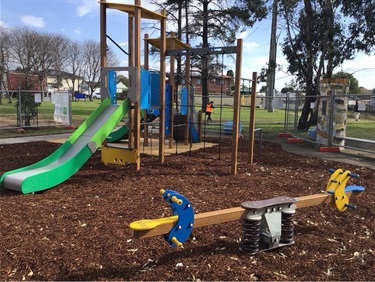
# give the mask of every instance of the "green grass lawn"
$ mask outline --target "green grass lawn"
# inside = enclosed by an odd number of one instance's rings
[[[47,102],[43,102],[38,108],[38,120],[41,125],[47,121],[51,124],[48,127],[44,125],[37,128],[27,128],[25,135],[41,135],[63,133],[70,133],[73,129],[68,129],[63,126],[57,126],[53,119],[54,108],[54,104]],[[261,128],[265,134],[276,134],[284,131],[285,111],[274,109],[273,113],[261,108],[257,108],[255,114],[255,128]],[[347,136],[374,140],[375,124],[375,113],[362,113],[360,121],[355,121],[349,112],[347,123]],[[3,100],[3,104],[0,107],[0,128],[8,126],[7,124],[12,124],[13,129],[7,130],[0,130],[0,138],[19,136],[19,134],[15,131],[17,115],[17,110],[15,107],[15,102],[11,104]],[[98,107],[100,102],[98,100],[90,101],[79,100],[72,102],[72,125],[78,126]],[[225,122],[233,120],[233,108],[230,106],[216,106],[212,114],[213,123],[209,124],[205,124],[206,128],[219,131]],[[240,111],[240,121],[242,125],[242,133],[249,133],[250,107],[246,106],[241,106]],[[288,112],[289,127],[293,127],[294,117],[294,112]],[[195,105],[197,111],[201,110],[200,105]],[[299,134],[306,135],[306,131]]]
[[[43,135],[65,133],[70,133],[74,131],[73,129],[62,126],[55,123],[53,118],[54,114],[54,104],[47,102],[43,102],[38,108],[38,127],[36,120],[33,120],[31,128],[27,128],[24,134],[28,136]],[[7,101],[3,101],[3,103],[0,107],[0,128],[7,127],[13,127],[10,129],[6,129],[0,130],[0,138],[15,137],[19,136],[15,129],[17,122],[17,110],[14,103],[8,103]],[[92,101],[86,100],[87,101],[80,100],[72,102],[72,126],[79,126],[99,105],[99,101],[97,100]]]
[[[273,112],[269,112],[265,109],[260,108],[256,108],[255,115],[255,128],[262,128],[263,132],[267,134],[276,134],[284,130],[284,122],[285,110],[274,110]],[[227,121],[233,121],[233,108],[225,106],[221,108],[216,106],[211,116],[214,122],[206,124],[206,128],[219,131],[221,126]],[[250,117],[250,107],[241,106],[240,111],[240,120],[242,127],[242,133],[249,133]],[[200,106],[196,106],[197,111],[201,110]]]

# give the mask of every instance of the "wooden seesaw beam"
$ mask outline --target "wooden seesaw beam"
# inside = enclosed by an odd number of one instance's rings
[[[197,214],[194,215],[194,228],[199,227],[238,220],[239,220],[247,216],[248,211],[241,207],[236,207],[227,209],[219,210]],[[301,208],[313,206],[325,203],[334,203],[334,195],[327,193],[320,193],[322,194],[317,194],[299,197],[295,198],[295,204],[297,208]],[[166,234],[172,229],[174,225],[177,221],[177,217],[175,215],[171,220],[159,225],[154,228],[147,230],[134,230],[133,236],[138,239],[156,236]],[[348,198],[352,199],[360,195],[363,191],[351,191],[345,193]]]

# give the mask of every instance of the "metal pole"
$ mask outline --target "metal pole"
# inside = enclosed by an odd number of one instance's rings
[[[18,93],[18,127],[22,128],[22,111],[21,113],[22,108],[21,91],[19,86]]]
[[[333,132],[334,114],[334,108],[335,94],[333,89],[332,92],[330,96],[330,100],[329,115],[328,135],[328,147],[331,147],[332,145]]]
[[[268,69],[267,82],[266,103],[266,107],[268,111],[269,112],[273,112],[272,101],[273,95],[274,97],[275,85],[275,79],[276,57],[277,49],[276,42],[277,20],[277,0],[273,0],[272,17],[272,23],[270,43],[269,60]]]

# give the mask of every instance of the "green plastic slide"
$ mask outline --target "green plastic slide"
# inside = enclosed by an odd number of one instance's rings
[[[45,190],[53,187],[63,182],[78,171],[109,135],[113,129],[121,119],[127,112],[130,104],[128,98],[121,104],[111,104],[109,98],[106,98],[100,105],[83,123],[54,153],[42,160],[34,164],[4,173],[0,179],[0,187],[19,191],[25,194]]]
[[[110,135],[108,136],[107,141],[111,143],[116,142],[122,139],[128,139],[128,129],[127,124],[125,124],[120,127],[112,131]],[[148,115],[148,118],[147,123],[150,123],[154,121],[158,116],[152,115]],[[141,131],[145,130],[144,129],[144,118],[142,114],[141,125]]]

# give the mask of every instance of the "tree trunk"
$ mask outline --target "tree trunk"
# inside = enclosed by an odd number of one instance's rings
[[[304,0],[306,16],[306,65],[307,69],[306,86],[306,96],[304,104],[302,111],[297,128],[299,130],[304,130],[309,128],[309,116],[312,112],[310,106],[311,100],[316,97],[310,97],[316,95],[314,92],[313,79],[313,58],[311,53],[312,47],[312,42],[311,35],[313,26],[312,25],[313,15],[312,8],[310,0]]]
[[[178,5],[178,25],[177,38],[180,40],[182,40],[182,5],[180,2]],[[177,73],[180,74],[182,73],[182,60],[181,56],[178,56],[177,59]],[[181,78],[178,74],[177,77],[177,85],[181,85]],[[178,101],[177,97],[175,97],[175,101]]]

